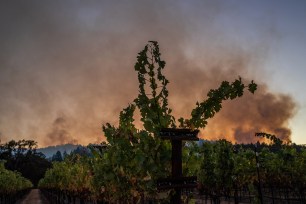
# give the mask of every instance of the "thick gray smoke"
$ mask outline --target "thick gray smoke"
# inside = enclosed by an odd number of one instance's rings
[[[73,144],[77,143],[77,139],[73,139],[73,136],[67,131],[73,128],[68,124],[67,123],[64,117],[59,117],[54,121],[51,132],[48,133],[46,139],[47,140],[46,142],[47,144],[56,141],[63,144],[68,143]]]
[[[229,12],[233,7],[228,8],[217,1],[194,1],[191,5],[181,1],[121,1],[117,3],[110,1],[28,1],[0,1],[0,72],[0,93],[1,97],[0,108],[0,122],[1,140],[6,141],[10,139],[35,139],[41,146],[72,142],[86,144],[104,140],[101,125],[106,122],[116,124],[120,110],[137,96],[137,77],[133,67],[138,53],[149,40],[157,40],[160,44],[163,59],[167,62],[165,73],[170,80],[170,104],[176,116],[188,116],[196,101],[204,99],[208,90],[217,87],[222,80],[233,80],[240,75],[247,81],[262,78],[254,69],[260,70],[260,63],[265,53],[270,36],[265,27],[258,31],[266,38],[261,42],[253,42],[252,47],[246,48],[230,40],[217,25],[216,19],[224,12]],[[242,142],[251,141],[255,131],[267,130],[286,138],[291,138],[287,123],[294,113],[295,105],[291,97],[270,92],[265,84],[259,79],[261,89],[255,94],[224,104],[224,108],[215,119],[210,121],[207,129],[201,134],[205,138],[227,138],[233,141]]]

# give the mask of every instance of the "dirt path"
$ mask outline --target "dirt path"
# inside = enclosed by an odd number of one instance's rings
[[[49,204],[49,202],[47,200],[40,191],[39,189],[32,189],[28,195],[26,195],[24,199],[19,202],[16,203],[18,204]]]

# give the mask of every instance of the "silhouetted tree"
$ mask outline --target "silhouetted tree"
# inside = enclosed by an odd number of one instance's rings
[[[70,153],[70,155],[76,154],[82,156],[92,156],[91,151],[86,147],[82,146],[78,146],[77,148]]]
[[[52,156],[51,161],[59,161],[59,162],[63,161],[63,157],[60,151],[58,151]]]
[[[36,151],[37,146],[37,142],[30,140],[22,140],[16,141],[12,140],[4,144],[0,144],[0,159],[6,161],[5,166],[8,170],[19,171],[25,178],[29,178],[35,187],[39,180],[44,177],[45,171],[53,165],[48,161],[42,153]]]
[[[63,155],[63,160],[65,160],[65,159],[68,155],[69,154],[65,151],[67,150],[64,151],[62,157]]]

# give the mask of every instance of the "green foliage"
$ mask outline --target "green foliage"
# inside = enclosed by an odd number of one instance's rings
[[[79,160],[77,162],[73,161],[66,160],[62,162],[53,162],[53,168],[48,170],[47,171],[44,178],[39,181],[38,187],[46,189],[58,189],[64,191],[73,196],[87,196],[86,194],[92,191],[91,183],[92,181],[92,174],[90,170],[89,164],[84,160],[77,159]]]
[[[259,137],[263,137],[268,139],[274,143],[272,144],[279,146],[283,144],[283,141],[275,136],[275,135],[270,134],[266,133],[262,133],[264,132],[260,133],[255,133],[255,136]]]
[[[182,150],[183,152],[182,158],[183,166],[183,175],[188,176],[192,176],[197,175],[200,167],[199,165],[199,161],[202,159],[200,153],[199,155],[200,149],[200,148],[197,142],[193,141],[188,141],[183,143],[184,147]]]
[[[229,82],[223,81],[218,89],[211,89],[207,95],[209,98],[200,103],[198,101],[196,104],[196,108],[193,109],[191,113],[191,119],[185,119],[181,118],[179,119],[180,127],[197,128],[202,128],[206,127],[207,123],[207,119],[214,117],[215,114],[221,110],[222,106],[222,101],[230,99],[232,100],[243,95],[244,89],[248,87],[249,92],[254,93],[258,86],[252,81],[247,87],[243,84],[240,77],[230,84]]]
[[[201,184],[202,191],[218,193],[224,193],[221,191],[228,191],[234,187],[236,178],[235,161],[236,159],[233,150],[233,145],[229,142],[225,140],[220,140],[215,143],[206,143],[201,147],[200,152],[202,160],[200,164],[201,167],[198,173],[199,180]]]
[[[289,186],[291,188],[303,189],[306,185],[306,177],[304,172],[306,171],[306,149],[302,147],[299,151],[292,145],[284,145],[276,146],[273,144],[270,146],[266,147],[261,150],[259,155],[260,169],[263,178],[263,182],[267,185],[277,185],[281,187]]]
[[[113,203],[124,200],[128,203],[137,203],[144,197],[157,196],[158,192],[155,182],[157,178],[167,177],[170,173],[170,168],[171,146],[169,142],[161,140],[158,135],[162,128],[177,127],[176,122],[171,110],[168,106],[168,91],[167,86],[169,82],[163,74],[163,70],[166,64],[161,58],[158,42],[154,41],[150,41],[139,54],[138,52],[137,61],[134,68],[138,75],[139,91],[137,98],[119,113],[119,126],[117,127],[107,123],[102,127],[104,134],[107,139],[107,144],[103,150],[99,151],[93,150],[93,158],[90,159],[92,177],[90,177],[92,188],[86,185],[85,189],[89,188],[97,198]],[[222,182],[227,182],[226,185],[231,185],[232,181],[226,178],[234,172],[231,168],[235,163],[231,156],[232,154],[229,143],[223,141],[222,146],[218,150],[213,148],[203,149],[204,155],[199,154],[199,147],[194,143],[189,143],[183,152],[184,170],[184,175],[191,175],[198,174],[202,175],[202,180],[211,184],[216,183],[220,186]],[[200,103],[196,103],[196,108],[192,110],[190,119],[179,118],[180,127],[197,128],[205,128],[208,118],[212,118],[222,107],[221,103],[225,100],[241,97],[246,87],[252,94],[258,86],[252,81],[247,87],[242,82],[240,78],[232,83],[224,81],[218,89],[212,90],[208,93],[208,99]],[[53,169],[48,171],[44,180],[40,181],[41,186],[70,191],[66,186],[70,186],[73,181],[68,175],[70,168],[75,168],[74,165],[63,163],[55,163]],[[137,108],[140,112],[144,130],[137,129],[134,123],[134,113]],[[218,162],[223,162],[227,169],[222,169]],[[215,179],[212,175],[221,176],[219,181]],[[203,164],[199,165],[198,161],[204,158]],[[209,169],[207,165],[211,165],[215,168]],[[205,171],[201,170],[206,167]],[[211,173],[210,177],[206,176]]]
[[[4,144],[0,144],[0,160],[6,160],[5,167],[9,170],[16,171],[20,172],[22,176],[30,180],[36,186],[38,182],[44,175],[46,170],[51,167],[51,164],[45,157],[42,153],[36,152],[37,142],[30,140],[20,140],[18,141],[12,140]]]
[[[128,203],[135,203],[139,202],[143,196],[155,198],[159,196],[154,181],[158,178],[168,176],[170,170],[169,161],[170,154],[165,154],[170,148],[167,143],[159,143],[144,130],[135,134],[135,142],[131,142],[123,137],[115,137],[112,144],[108,144],[105,150],[101,151],[96,157],[82,157],[79,155],[73,155],[77,158],[69,158],[62,162],[55,162],[52,169],[48,170],[44,179],[39,182],[40,187],[51,189],[58,189],[71,195],[82,195],[87,198],[113,203],[124,200]],[[253,145],[234,145],[227,141],[223,140],[213,142],[204,142],[203,145],[198,145],[194,142],[186,143],[184,149],[184,175],[197,175],[198,179],[200,192],[210,195],[229,195],[235,188],[242,188],[257,189],[254,185],[257,181],[255,154]],[[270,185],[293,189],[295,193],[302,192],[306,185],[306,149],[299,146],[289,145],[282,145],[277,148],[273,145],[259,144],[258,149],[259,153],[260,173],[262,184],[266,186]]]
[[[253,149],[245,148],[239,148],[232,156],[233,161],[234,159],[233,175],[231,176],[233,181],[234,185],[239,188],[245,187],[253,184],[254,181],[257,181],[256,170],[256,162],[254,153]]]
[[[227,195],[232,190],[239,188],[243,188],[254,189],[254,184],[258,183],[255,154],[253,145],[234,145],[224,140],[220,140],[215,142],[208,142],[203,144],[200,148],[198,153],[200,158],[198,162],[200,166],[198,173],[199,188],[200,192],[213,196],[214,195]],[[304,172],[306,171],[306,148],[294,146],[295,145],[284,145],[276,146],[274,145],[260,144],[258,148],[259,154],[259,171],[262,185],[267,187],[271,186],[290,189],[302,198],[303,194],[299,195],[299,193],[302,193],[306,186],[306,177]]]
[[[6,169],[5,170],[4,163],[2,162],[0,162],[0,195],[4,195],[13,194],[17,193],[19,191],[30,188],[33,186],[31,182],[27,179],[21,176],[21,174],[17,172],[10,171]]]
[[[134,101],[140,111],[142,116],[141,120],[143,123],[144,127],[147,131],[152,132],[158,133],[161,128],[169,127],[170,126],[175,127],[175,119],[171,114],[172,110],[168,106],[168,94],[167,85],[169,82],[166,78],[162,73],[162,71],[165,67],[165,61],[161,60],[160,56],[159,47],[158,43],[154,41],[150,41],[148,45],[139,53],[137,57],[137,61],[135,65],[135,69],[138,73],[139,88],[139,92],[138,97]],[[150,92],[146,93],[149,88]],[[146,86],[148,82],[148,88]]]
[[[161,128],[176,127],[175,118],[171,114],[172,110],[168,106],[168,94],[167,85],[169,82],[162,72],[166,64],[161,58],[158,42],[150,41],[141,52],[138,53],[135,69],[138,75],[139,87],[139,93],[134,102],[120,112],[119,121],[119,127],[117,128],[109,124],[103,125],[103,130],[109,144],[108,149],[100,163],[98,169],[95,169],[95,175],[100,175],[97,184],[101,180],[100,187],[111,186],[118,197],[138,197],[144,193],[152,193],[157,191],[153,181],[160,177],[164,177],[170,174],[169,162],[171,153],[169,143],[161,140],[157,137]],[[242,96],[245,87],[240,78],[231,83],[224,81],[219,88],[208,93],[208,99],[201,103],[197,103],[197,107],[191,112],[191,119],[179,119],[180,127],[197,128],[203,128],[207,123],[207,119],[213,117],[216,112],[220,111],[222,100],[231,99]],[[198,158],[196,154],[192,150],[184,153],[184,166],[186,174],[198,171],[198,167],[194,164]],[[134,124],[134,120],[133,116],[136,108],[138,108],[141,114],[141,120],[143,124],[144,130],[137,130]],[[248,86],[250,92],[254,93],[256,89],[256,84],[252,82]],[[109,197],[115,193],[108,193],[104,190]],[[105,174],[102,172],[110,172]],[[137,182],[134,181],[137,177]]]
[[[112,202],[126,198],[132,198],[138,200],[145,194],[150,195],[156,194],[156,187],[154,181],[158,178],[167,176],[170,170],[169,162],[170,158],[170,146],[163,142],[158,138],[156,138],[146,131],[140,131],[133,134],[131,140],[130,135],[126,136],[126,131],[109,126],[106,132],[111,139],[109,141],[109,145],[102,157],[98,157],[93,164],[93,170],[94,174],[93,181],[94,187],[96,192],[102,192],[101,196]]]

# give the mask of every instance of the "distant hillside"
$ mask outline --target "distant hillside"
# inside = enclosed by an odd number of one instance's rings
[[[69,155],[70,152],[74,150],[78,147],[82,145],[66,144],[65,144],[63,145],[51,146],[43,148],[41,148],[37,149],[37,152],[39,152],[43,153],[46,157],[47,158],[52,157],[52,155],[53,155],[58,151],[60,151],[62,154],[65,150]]]

